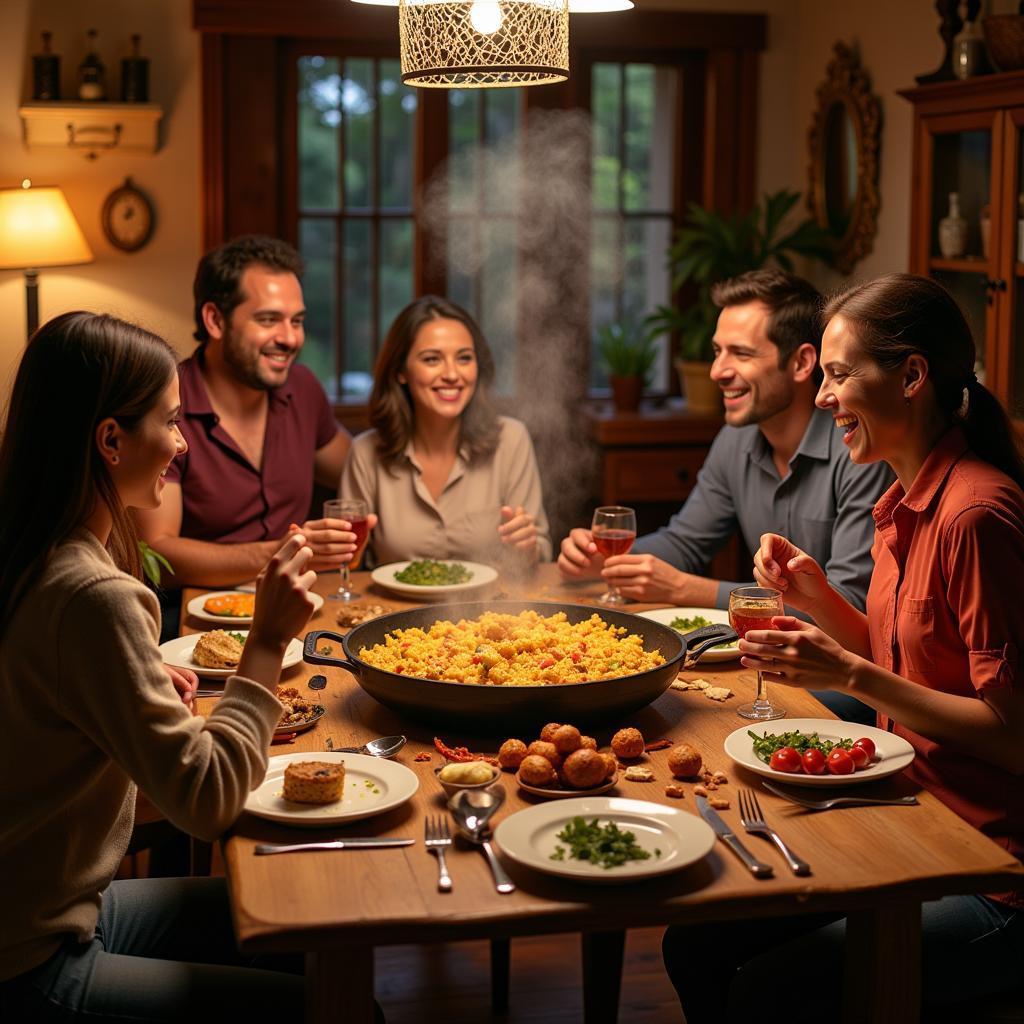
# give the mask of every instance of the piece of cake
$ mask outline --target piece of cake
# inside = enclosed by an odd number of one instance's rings
[[[301,761],[290,763],[285,767],[283,795],[284,799],[300,803],[321,804],[336,802],[342,799],[345,774],[344,762]]]

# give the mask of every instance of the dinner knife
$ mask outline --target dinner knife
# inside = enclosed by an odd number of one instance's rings
[[[755,877],[764,878],[772,876],[773,872],[772,866],[760,861],[749,852],[721,817],[708,803],[705,797],[698,795],[696,799],[698,810],[701,816],[713,830],[732,850],[743,862]]]
[[[257,844],[254,851],[258,855],[263,855],[314,850],[335,850],[390,847],[403,847],[415,844],[415,838],[396,838],[354,837],[341,840],[292,844]]]

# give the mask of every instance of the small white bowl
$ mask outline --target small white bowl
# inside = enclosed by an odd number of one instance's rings
[[[479,783],[462,783],[446,781],[440,777],[440,773],[447,765],[434,769],[434,775],[449,799],[461,790],[479,790],[486,789],[497,781],[501,773],[499,769],[490,765],[486,766],[491,769],[492,775],[490,779]]]

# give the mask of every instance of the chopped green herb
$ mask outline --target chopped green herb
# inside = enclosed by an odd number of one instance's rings
[[[582,816],[575,816],[556,836],[568,845],[570,858],[591,862],[607,870],[624,864],[629,861],[650,859],[651,854],[636,843],[634,833],[621,830],[613,821],[600,826],[596,817],[588,823]],[[552,860],[564,860],[564,848],[557,846],[551,856]]]
[[[820,737],[818,733],[803,733],[797,730],[780,734],[765,733],[761,736],[749,729],[748,734],[753,740],[753,748],[755,755],[766,764],[770,764],[772,754],[783,747],[791,747],[801,754],[812,748],[820,750],[826,757],[836,748],[848,750],[852,749],[854,740],[847,738],[834,741]]]
[[[240,644],[244,645],[246,641],[246,635],[240,632],[234,631],[228,631],[228,635],[232,637],[237,640]]]
[[[394,580],[403,583],[424,586],[434,586],[453,585],[469,582],[474,574],[459,562],[448,563],[427,559],[412,562],[404,569],[394,574]]]
[[[318,648],[316,652],[322,656],[330,656],[333,652],[332,646],[325,644]]]

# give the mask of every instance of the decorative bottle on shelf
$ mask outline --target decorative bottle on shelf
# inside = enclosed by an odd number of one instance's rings
[[[140,56],[139,52],[141,36],[134,33],[131,37],[132,49],[131,56],[122,60],[122,80],[121,99],[126,102],[133,102],[144,103],[148,101],[148,79],[149,59]]]
[[[100,101],[106,99],[105,76],[105,68],[96,51],[96,44],[97,30],[91,28],[88,33],[89,45],[88,52],[78,68],[78,98],[85,101]]]
[[[984,39],[976,20],[971,18],[969,9],[963,28],[953,41],[951,55],[952,68],[956,78],[965,79],[987,74],[989,70]]]
[[[43,44],[42,53],[33,56],[33,99],[37,101],[56,101],[60,99],[60,56],[51,53],[50,46],[51,35],[50,31],[43,31],[42,36]]]
[[[938,222],[938,239],[940,252],[943,258],[952,259],[963,256],[966,250],[967,232],[967,222],[960,214],[958,193],[953,192],[949,194],[949,213]]]

